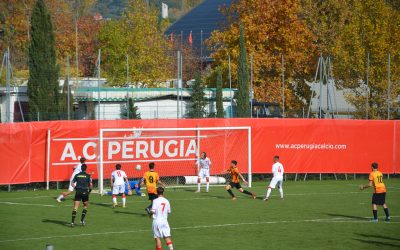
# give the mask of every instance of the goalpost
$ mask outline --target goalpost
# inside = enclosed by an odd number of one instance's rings
[[[197,168],[195,164],[201,153],[206,152],[212,163],[210,173],[210,184],[225,184],[226,180],[223,171],[229,168],[231,160],[237,160],[240,171],[248,175],[249,188],[252,184],[251,151],[251,127],[194,127],[190,128],[116,128],[100,129],[99,135],[98,160],[98,183],[100,195],[104,193],[105,187],[105,181],[110,179],[111,172],[115,169],[115,165],[119,163],[127,174],[129,179],[139,180],[148,169],[148,163],[155,162],[155,170],[168,185],[186,185],[197,184]]]

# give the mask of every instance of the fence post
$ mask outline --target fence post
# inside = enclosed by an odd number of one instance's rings
[[[298,174],[296,172],[295,177],[295,181],[297,181],[297,178]]]

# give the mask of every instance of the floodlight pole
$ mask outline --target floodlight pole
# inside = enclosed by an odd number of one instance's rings
[[[387,120],[391,119],[390,118],[390,108],[391,102],[390,103],[391,82],[391,78],[390,80],[391,74],[391,56],[389,51],[388,56],[388,84],[387,101]]]
[[[283,53],[281,56],[282,64],[282,114],[284,118],[285,116],[285,68],[284,63],[285,65],[284,57]]]
[[[69,55],[67,52],[67,63],[66,61],[67,65],[67,120],[70,120],[70,78],[69,80],[70,76],[70,70],[69,59]]]
[[[101,69],[101,49],[99,49],[98,52],[98,79],[97,83],[98,97],[98,120],[100,120],[100,85]]]
[[[368,51],[367,56],[367,64],[366,81],[367,88],[366,103],[366,119],[369,119],[369,96],[370,92],[369,91],[369,73],[370,59],[370,55]]]
[[[230,117],[233,118],[233,103],[232,88],[232,84],[231,69],[231,65],[230,54],[228,54],[228,66],[229,80],[230,96],[230,106],[231,104],[230,113],[231,113]]]
[[[181,118],[180,117],[179,112],[180,114],[179,109],[179,100],[180,102],[179,95],[180,75],[180,52],[178,49],[177,54],[177,82],[176,86],[177,90],[177,119]]]
[[[8,46],[6,54],[6,122],[9,123],[11,122],[11,118],[10,111],[11,113],[11,108],[10,91],[11,93],[10,84],[10,73],[11,75],[10,68],[10,50]]]
[[[250,117],[252,118],[253,102],[253,54],[251,54],[250,57],[250,107],[251,105],[250,113]]]

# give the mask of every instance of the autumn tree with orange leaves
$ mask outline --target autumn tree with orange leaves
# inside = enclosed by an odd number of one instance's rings
[[[234,2],[231,6],[222,9],[223,14],[227,17],[228,22],[225,28],[213,32],[208,44],[211,49],[215,52],[211,55],[216,59],[216,64],[221,65],[226,69],[228,65],[228,53],[231,57],[233,86],[236,86],[237,59],[239,54],[239,23],[243,24],[246,40],[247,54],[253,56],[254,93],[256,100],[282,103],[282,84],[281,80],[282,70],[282,54],[284,58],[285,84],[285,107],[291,109],[300,109],[305,106],[310,95],[309,88],[305,83],[314,69],[317,55],[313,43],[315,38],[304,22],[299,17],[301,6],[299,0],[247,0]]]

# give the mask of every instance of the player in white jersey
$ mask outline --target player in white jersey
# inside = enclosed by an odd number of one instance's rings
[[[268,201],[269,197],[270,197],[271,189],[274,189],[278,184],[278,188],[280,195],[281,199],[283,199],[283,191],[282,187],[283,179],[284,169],[283,165],[279,162],[279,156],[274,156],[274,160],[273,158],[274,164],[272,165],[272,169],[273,177],[268,187],[265,199],[264,200],[264,201]]]
[[[113,207],[114,209],[117,205],[118,207],[117,199],[117,195],[121,195],[122,197],[122,207],[125,208],[126,202],[125,188],[125,184],[126,182],[128,186],[128,190],[132,190],[131,189],[126,173],[122,170],[121,171],[121,166],[120,164],[116,164],[116,170],[112,172],[111,177],[111,183],[112,195]]]
[[[206,192],[209,192],[209,185],[210,169],[211,163],[210,159],[206,156],[206,152],[202,152],[201,155],[201,156],[197,161],[196,163],[198,175],[198,188],[196,192],[197,193],[201,192],[200,191],[201,182],[202,178],[206,178]]]
[[[84,163],[85,165],[86,160],[83,156],[81,159],[80,157],[80,163],[75,166],[74,169],[74,170],[70,178],[70,180],[69,187],[67,192],[64,192],[58,196],[57,201],[60,202],[65,199],[65,197],[72,193],[74,191],[74,187],[72,185],[72,181],[77,174],[81,172],[81,167]]]
[[[171,212],[170,202],[164,197],[164,188],[158,186],[157,190],[158,198],[154,200],[152,205],[151,212],[153,218],[153,222],[152,227],[156,244],[156,250],[161,250],[162,246],[161,239],[163,238],[169,248],[169,250],[173,250],[173,244],[172,244],[170,228],[168,221],[168,216]]]

